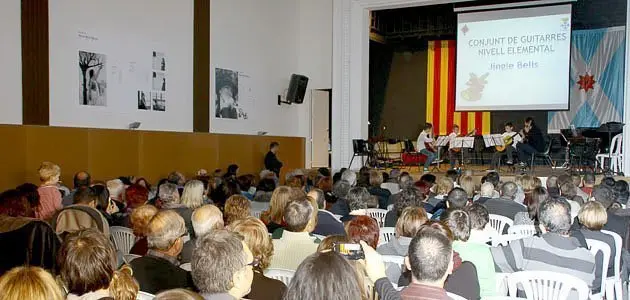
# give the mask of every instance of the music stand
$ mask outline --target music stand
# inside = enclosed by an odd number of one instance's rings
[[[450,143],[449,148],[451,149],[458,148],[460,149],[465,148],[469,148],[469,149],[474,147],[474,142],[475,138],[473,137],[455,137]],[[464,165],[464,155],[463,150],[460,151],[461,155],[460,168]]]
[[[353,146],[353,156],[351,160],[348,168],[350,169],[352,165],[353,161],[356,156],[361,156],[362,166],[365,166],[365,162],[364,157],[369,155],[370,152],[368,148],[368,144],[366,140],[358,139],[354,139],[352,140]]]
[[[442,147],[446,147],[449,143],[449,137],[447,136],[439,136],[436,141],[437,153],[436,165],[432,171],[434,171],[436,167],[439,172],[440,166],[441,161],[442,163],[441,154],[441,149]]]

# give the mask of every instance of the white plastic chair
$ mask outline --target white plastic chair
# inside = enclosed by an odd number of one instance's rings
[[[602,252],[603,256],[602,263],[600,293],[591,295],[591,299],[603,299],[605,294],[607,272],[611,253],[611,249],[607,243],[598,240],[592,239],[586,239],[586,243],[590,249],[591,254],[595,257],[598,252]]]
[[[377,220],[379,227],[384,227],[384,225],[385,217],[388,211],[384,209],[370,208],[372,209],[367,209],[367,214],[371,217]]]
[[[341,217],[342,216],[333,214],[329,211],[323,209],[319,209],[319,212],[322,212],[328,214],[333,217],[336,218],[334,219],[341,223],[340,219]]]
[[[432,214],[431,213],[427,213],[427,218],[430,219],[432,218]]]
[[[152,300],[156,297],[154,295],[146,292],[140,291],[139,291],[137,295],[137,300]]]
[[[191,263],[183,263],[185,264],[181,264],[179,267],[184,270],[190,272],[191,270]]]
[[[521,298],[506,296],[489,296],[487,297],[482,297],[481,300],[522,300],[525,298]]]
[[[508,277],[510,273],[505,273],[497,272],[495,276],[496,286],[496,295],[505,296],[508,294],[507,277]]]
[[[519,234],[523,236],[533,236],[536,234],[536,230],[534,225],[513,225],[508,228],[508,234]]]
[[[250,215],[258,219],[260,219],[260,218],[262,211],[260,211],[252,210],[250,213]]]
[[[379,241],[378,243],[379,245],[384,244],[388,242],[393,238],[395,238],[395,227],[381,227],[379,231],[380,236],[379,237]]]
[[[601,153],[596,155],[596,159],[600,166],[603,168],[607,159],[610,161],[610,169],[615,173],[621,172],[621,163],[623,159],[622,147],[623,143],[623,139],[622,134],[616,134],[612,139],[609,149],[609,153]]]
[[[506,226],[513,226],[513,220],[504,216],[493,214],[489,214],[489,223],[493,229],[497,231],[499,233],[497,234],[502,234],[505,227]]]
[[[123,254],[123,260],[126,264],[130,264],[130,262],[137,258],[139,258],[143,256],[132,254]]]
[[[187,234],[182,237],[182,242],[185,243],[189,241],[190,241],[191,237],[190,239],[190,234]]]
[[[391,204],[387,206],[387,211],[392,211],[394,208],[394,204]]]
[[[526,237],[520,234],[506,234],[504,235],[499,235],[493,238],[492,237],[491,243],[493,247],[504,246],[508,245],[509,243],[513,241],[522,239]]]
[[[467,300],[467,299],[461,296],[448,292],[447,291],[447,295],[450,299],[455,300]]]
[[[271,268],[264,271],[264,275],[267,277],[279,280],[283,282],[284,284],[288,286],[296,271],[292,270],[273,268]]]
[[[509,294],[514,297],[517,293],[517,286],[521,286],[526,298],[532,300],[568,300],[572,290],[576,290],[578,298],[574,300],[585,300],[589,297],[590,291],[587,283],[576,277],[568,274],[544,271],[521,271],[513,273],[508,276],[508,284]]]
[[[390,255],[381,255],[383,262],[387,264],[388,263],[396,264],[400,266],[404,265],[404,256]]]
[[[124,254],[128,254],[135,243],[136,239],[132,229],[124,227],[118,226],[111,226],[110,229],[110,235],[116,249],[120,251]]]
[[[399,184],[392,182],[384,182],[386,183],[382,183],[380,187],[384,189],[387,189],[392,195],[395,194],[399,193],[401,190]]]
[[[313,236],[320,240],[321,241],[325,239],[327,237],[323,235],[313,234],[311,235]]]
[[[614,264],[615,272],[614,276],[607,277],[606,282],[606,295],[608,299],[615,299],[619,300],[623,299],[622,296],[622,290],[621,273],[620,275],[621,267],[621,257],[622,239],[620,235],[614,232],[607,230],[601,230],[601,232],[610,235],[614,238],[615,244],[615,251]]]

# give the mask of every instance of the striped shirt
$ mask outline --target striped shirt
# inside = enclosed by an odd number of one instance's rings
[[[50,185],[46,185],[38,187],[38,193],[40,197],[40,204],[35,210],[36,217],[43,220],[47,220],[53,217],[55,213],[63,208],[62,203],[62,199],[61,194],[56,186]]]
[[[580,247],[578,242],[575,238],[567,237],[553,233],[546,233],[539,237],[530,237],[511,242],[508,246],[490,248],[493,256],[496,272],[510,273],[520,271],[549,271],[572,275],[582,280],[592,287],[594,278],[595,259],[588,249]]]

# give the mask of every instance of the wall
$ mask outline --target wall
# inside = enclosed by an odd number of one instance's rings
[[[304,163],[304,139],[287,137],[267,137],[198,133],[184,133],[73,128],[38,126],[23,126],[1,125],[0,136],[11,141],[11,147],[0,147],[0,164],[3,170],[0,174],[0,190],[4,190],[25,182],[38,182],[37,170],[41,162],[47,160],[60,165],[62,172],[62,181],[71,186],[73,174],[81,170],[88,170],[94,180],[106,180],[125,175],[143,176],[154,183],[174,170],[178,170],[191,177],[198,169],[203,168],[211,171],[217,168],[225,169],[230,163],[239,163],[241,173],[257,173],[263,169],[263,160],[272,139],[278,141],[283,145],[278,155],[284,165],[283,172],[302,167]]]
[[[169,131],[192,131],[193,101],[193,1],[147,0],[115,0],[101,1],[58,0],[49,2],[50,78],[50,126],[61,126],[109,128],[123,129],[130,123],[137,121],[142,123],[141,129]],[[106,106],[88,106],[80,104],[81,86],[81,75],[78,66],[79,50],[107,55],[105,67],[101,72],[105,75]],[[164,53],[166,61],[166,111],[138,110],[137,90],[144,91],[149,99],[152,89],[152,51]]]
[[[425,121],[426,115],[426,92],[427,70],[427,51],[420,51],[416,52],[394,52],[390,74],[386,91],[385,101],[383,109],[380,128],[386,126],[385,136],[393,138],[408,138],[415,139],[419,133]]]
[[[21,65],[22,61],[21,50],[21,0],[4,0],[0,2],[0,39],[2,42],[2,55],[0,55],[0,89],[3,95],[0,99],[0,124],[22,124],[22,70]]]

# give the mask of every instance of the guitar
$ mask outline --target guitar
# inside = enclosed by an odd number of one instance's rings
[[[424,142],[425,147],[428,151],[436,153],[437,151],[435,145],[435,140],[431,141],[433,142]],[[433,133],[431,133],[429,137],[432,139],[433,139]]]
[[[476,128],[474,129],[464,136],[465,137],[469,137],[475,135],[477,133],[477,129]],[[456,153],[461,151],[461,148],[454,148],[450,149],[451,151]]]
[[[517,134],[518,136],[519,132],[514,132],[514,133],[510,135],[503,138],[504,144],[503,146],[495,146],[496,151],[501,152],[503,152],[505,149],[513,144],[513,139]]]

